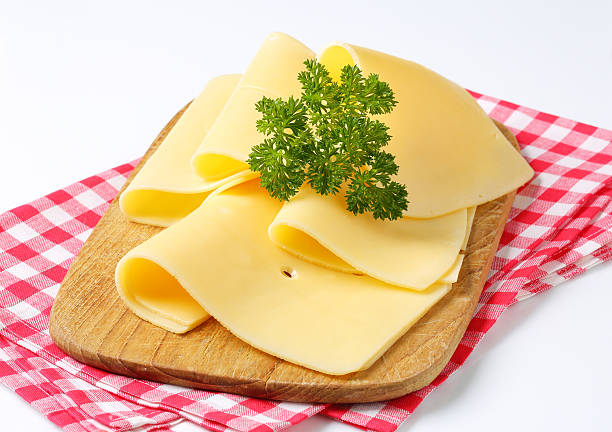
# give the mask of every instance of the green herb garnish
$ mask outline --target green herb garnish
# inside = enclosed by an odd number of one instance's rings
[[[248,160],[251,170],[261,172],[261,184],[273,197],[285,202],[294,196],[305,182],[321,195],[335,194],[344,189],[348,210],[356,214],[371,212],[375,219],[398,219],[407,207],[407,192],[405,186],[390,179],[399,171],[394,156],[382,150],[390,139],[387,126],[370,116],[390,112],[396,104],[392,89],[374,73],[365,78],[357,66],[345,66],[342,70],[339,84],[332,79],[326,68],[315,60],[305,60],[306,70],[299,73],[298,79],[302,85],[302,93],[299,99],[291,97],[287,100],[263,97],[254,107],[263,115],[256,123],[257,130],[266,135],[263,142],[253,147]]]

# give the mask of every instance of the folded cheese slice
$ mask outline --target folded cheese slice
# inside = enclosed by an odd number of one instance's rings
[[[146,241],[125,255],[117,265],[116,282],[120,295],[134,312],[143,318],[172,331],[186,331],[207,311],[233,334],[256,348],[291,362],[329,374],[344,374],[367,368],[442,297],[450,290],[450,284],[436,284],[420,292],[395,287],[369,277],[334,271],[302,260],[278,248],[268,239],[267,228],[281,207],[281,203],[270,198],[255,179],[234,187],[224,186],[210,195],[203,205],[179,222]],[[181,324],[176,320],[169,322],[167,317],[181,314]]]
[[[391,113],[379,117],[390,129],[391,140],[386,150],[395,155],[399,170],[397,180],[406,185],[410,202],[404,215],[417,218],[431,218],[484,203],[518,188],[533,176],[533,170],[497,128],[478,104],[463,88],[421,65],[386,54],[357,46],[346,44],[332,44],[319,54],[319,61],[326,66],[334,77],[338,77],[342,67],[347,64],[360,66],[365,75],[375,73],[393,89],[398,103]]]
[[[221,76],[213,79],[209,82],[199,96],[195,98],[162,142],[159,147],[134,178],[120,197],[119,204],[124,214],[133,221],[161,226],[167,226],[182,218],[198,207],[210,192],[221,184],[233,179],[227,178],[217,181],[206,181],[192,171],[190,163],[191,158],[236,87],[241,75],[234,74]],[[240,177],[243,172],[233,177]]]
[[[256,130],[256,121],[262,115],[255,110],[255,103],[264,96],[271,98],[299,96],[301,86],[297,79],[298,72],[305,68],[303,63],[306,59],[314,57],[314,53],[298,41],[283,33],[272,33],[267,38],[252,61],[224,109],[192,158],[192,165],[195,172],[206,180],[212,181],[226,177],[248,168],[246,163],[251,147],[262,142],[265,137]]]
[[[390,284],[418,290],[425,289],[445,275],[454,266],[466,236],[468,218],[466,209],[458,210],[443,216],[427,219],[403,218],[392,221],[374,220],[370,214],[354,215],[346,210],[346,203],[342,193],[325,196],[318,195],[309,187],[304,187],[295,197],[283,205],[269,228],[269,237],[276,244],[303,259],[337,270],[348,272],[360,272]]]

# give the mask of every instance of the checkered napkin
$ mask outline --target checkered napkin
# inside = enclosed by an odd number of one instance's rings
[[[394,431],[430,392],[460,366],[505,309],[513,303],[543,291],[612,257],[612,132],[543,113],[479,94],[472,93],[490,116],[511,128],[521,144],[522,152],[536,172],[534,180],[519,191],[475,315],[450,362],[432,384],[421,390],[395,400],[381,403],[342,405],[305,404],[269,401],[221,393],[190,389],[124,377],[86,366],[68,357],[55,346],[49,337],[48,320],[53,300],[69,266],[98,221],[135,166],[133,162],[89,178],[0,215],[0,381],[66,431],[93,431],[162,430],[186,419],[213,431],[278,431],[319,413],[365,429],[380,431]]]

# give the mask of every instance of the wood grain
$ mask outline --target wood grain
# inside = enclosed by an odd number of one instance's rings
[[[65,277],[51,312],[50,331],[54,342],[69,355],[86,364],[120,374],[167,383],[280,400],[308,402],[365,402],[385,400],[398,397],[428,385],[443,369],[457,346],[472,316],[492,261],[515,194],[512,193],[478,207],[465,258],[458,281],[449,293],[367,370],[342,376],[332,376],[310,370],[284,361],[262,352],[239,340],[212,318],[200,326],[184,335],[173,334],[140,319],[130,312],[117,295],[114,282],[114,270],[119,259],[132,248],[158,232],[160,228],[130,222],[122,215],[116,199],[94,230]],[[155,150],[185,109],[172,119],[155,140],[136,169],[135,173]],[[499,129],[516,145],[516,140],[506,128],[498,124]]]

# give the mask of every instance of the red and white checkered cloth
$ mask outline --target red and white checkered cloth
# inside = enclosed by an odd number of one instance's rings
[[[460,366],[505,309],[513,303],[543,291],[612,257],[612,132],[540,112],[479,94],[472,93],[491,117],[507,125],[517,136],[524,154],[538,175],[519,191],[475,315],[450,362],[432,384],[421,390],[395,400],[379,403],[344,405],[303,404],[269,401],[221,393],[190,389],[123,377],[83,365],[65,355],[51,341],[48,330],[48,319],[53,300],[69,266],[98,221],[135,166],[133,162],[91,177],[0,215],[0,381],[66,431],[114,431],[166,429],[184,418],[215,431],[278,431],[319,413],[365,429],[384,432],[395,430],[430,392]]]

